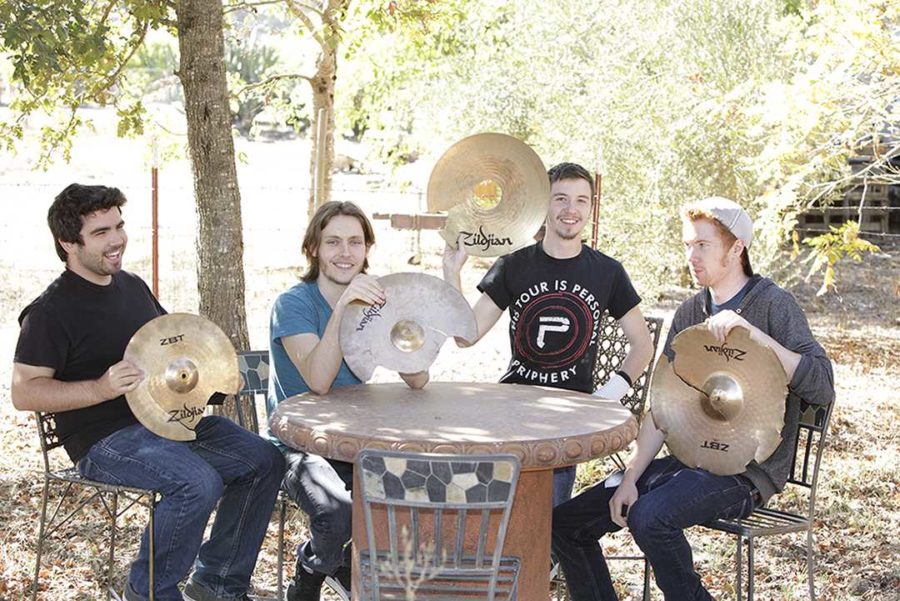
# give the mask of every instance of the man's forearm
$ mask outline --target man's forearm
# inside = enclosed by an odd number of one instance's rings
[[[25,381],[17,381],[14,375],[11,391],[12,403],[18,410],[31,411],[54,412],[68,411],[88,407],[102,403],[110,399],[105,398],[97,380],[88,380],[73,382],[64,382],[51,377],[32,378]]]

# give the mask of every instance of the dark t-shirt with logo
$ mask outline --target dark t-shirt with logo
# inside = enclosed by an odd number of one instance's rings
[[[601,317],[605,309],[618,320],[641,301],[623,267],[618,261],[584,245],[579,255],[568,259],[557,259],[547,255],[540,242],[497,259],[477,288],[489,296],[501,310],[509,309],[510,318],[511,362],[500,382],[541,385],[593,393],[592,372],[596,355]]]

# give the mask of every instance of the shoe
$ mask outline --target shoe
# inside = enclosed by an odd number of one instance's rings
[[[325,574],[310,571],[301,564],[298,560],[294,576],[286,588],[285,601],[320,601],[321,588],[326,578]]]
[[[350,601],[351,583],[351,570],[349,566],[341,566],[334,574],[325,578],[324,584],[328,586],[344,601]]]
[[[238,597],[230,595],[226,598],[220,597],[215,594],[207,588],[197,583],[189,578],[183,589],[182,594],[184,601],[250,601],[250,597],[245,593]]]

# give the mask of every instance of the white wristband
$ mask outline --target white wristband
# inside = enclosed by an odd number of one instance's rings
[[[628,392],[630,386],[624,378],[615,372],[607,381],[592,394],[603,398],[618,401]]]

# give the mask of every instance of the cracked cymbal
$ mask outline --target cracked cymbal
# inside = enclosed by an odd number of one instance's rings
[[[430,176],[427,192],[428,208],[430,212],[447,211],[447,220],[441,235],[451,247],[456,248],[460,235],[467,254],[484,257],[495,257],[510,253],[533,242],[534,236],[544,222],[549,208],[550,187],[546,169],[540,158],[530,146],[512,136],[496,133],[481,133],[462,139],[449,148],[437,162]]]
[[[202,417],[210,397],[216,393],[237,394],[242,386],[236,352],[230,340],[220,328],[209,320],[200,316],[186,313],[174,313],[157,317],[143,325],[133,336],[126,347],[124,358],[142,370],[145,376],[137,388],[125,395],[130,408],[139,421],[149,430],[162,437],[178,441],[189,441],[197,438],[194,429]]]
[[[788,381],[784,370],[774,351],[752,340],[747,329],[740,327],[733,328],[723,343],[719,343],[703,323],[681,331],[673,340],[674,360],[671,364],[663,354],[655,368],[650,390],[651,413],[655,424],[666,436],[666,443],[673,455],[686,465],[705,469],[719,475],[741,474],[751,461],[764,462],[775,450],[781,441]]]
[[[340,323],[340,344],[346,363],[356,376],[365,381],[370,378],[377,365],[402,373],[416,373],[428,369],[436,358],[446,338],[452,336],[474,341],[477,330],[473,311],[461,293],[442,279],[422,273],[405,272],[379,277],[378,281],[385,291],[385,302],[381,305],[369,305],[359,302],[350,303]]]

